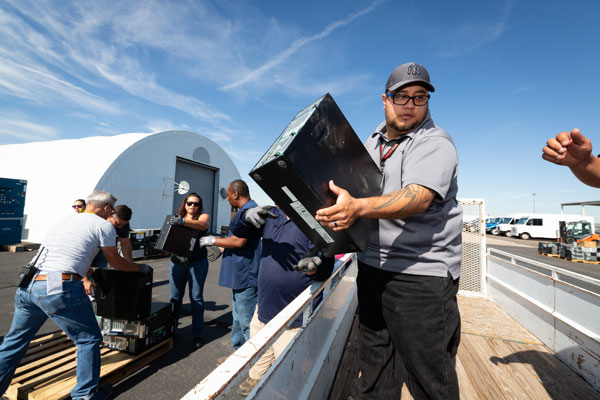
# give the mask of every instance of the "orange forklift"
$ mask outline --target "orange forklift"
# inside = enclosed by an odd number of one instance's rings
[[[576,243],[578,244],[583,242],[600,241],[600,236],[594,232],[592,225],[589,221],[574,221],[565,223],[564,221],[560,221],[559,224],[560,238],[556,241],[568,244]]]

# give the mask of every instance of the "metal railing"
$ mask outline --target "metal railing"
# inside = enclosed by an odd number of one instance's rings
[[[597,314],[600,309],[600,280],[560,268],[494,249],[488,249],[487,264],[487,296],[496,303],[513,318],[555,352],[560,359],[581,375],[597,389],[600,389],[600,319]]]
[[[185,395],[181,400],[189,400],[226,398],[229,392],[245,379],[249,369],[299,315],[303,314],[303,326],[295,337],[257,385],[250,397],[256,396],[258,392],[266,393],[274,387],[279,394],[286,391],[296,394],[306,392],[305,398],[326,399],[329,388],[316,382],[326,379],[321,372],[323,368],[330,368],[334,374],[339,360],[328,358],[332,348],[339,347],[341,341],[340,358],[349,331],[356,304],[355,286],[356,262],[353,254],[348,254],[338,261],[328,281],[315,283],[304,291],[254,336],[238,349],[223,363]],[[323,298],[313,312],[313,302],[322,292]],[[282,363],[295,363],[295,368],[278,368]],[[293,345],[296,350],[289,358],[287,353]],[[310,343],[308,352],[302,342]],[[322,392],[314,392],[315,389],[326,391],[324,398]],[[284,372],[285,376],[281,376],[278,371]]]

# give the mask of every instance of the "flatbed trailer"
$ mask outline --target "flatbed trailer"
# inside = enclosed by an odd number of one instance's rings
[[[600,281],[546,264],[498,250],[486,249],[483,221],[479,230],[463,230],[463,256],[459,300],[462,323],[457,363],[461,399],[600,399],[600,294]],[[354,254],[349,254],[339,261],[332,277],[323,284],[310,287],[259,332],[183,397],[183,399],[242,399],[236,388],[245,378],[250,367],[278,336],[280,332],[300,314],[304,314],[304,326],[248,397],[254,399],[344,399],[356,369],[354,331],[357,304],[355,278],[356,274],[356,260]],[[316,309],[312,310],[313,299],[322,292],[324,299]],[[410,398],[405,385],[400,390],[404,398]],[[463,207],[479,206],[475,201],[463,203]],[[590,285],[598,290],[589,290]],[[484,215],[482,205],[479,212]]]

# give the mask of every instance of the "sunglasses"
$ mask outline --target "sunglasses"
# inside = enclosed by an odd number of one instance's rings
[[[192,206],[199,207],[200,205],[200,203],[198,202],[189,201],[187,202],[186,203],[187,206]]]
[[[84,207],[83,205],[72,205],[72,208],[75,209],[80,209]]]

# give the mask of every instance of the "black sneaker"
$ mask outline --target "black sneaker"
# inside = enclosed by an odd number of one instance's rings
[[[92,398],[92,400],[103,400],[108,399],[111,397],[113,388],[111,384],[105,384],[101,386],[99,386],[97,391]]]

